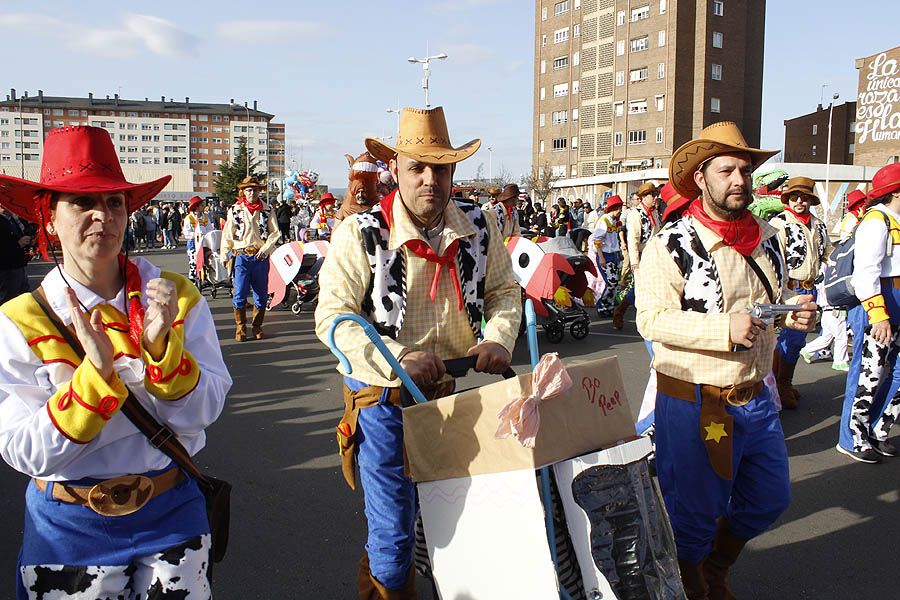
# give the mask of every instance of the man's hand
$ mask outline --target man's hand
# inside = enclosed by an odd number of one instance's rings
[[[432,386],[440,380],[444,375],[446,371],[443,362],[436,354],[422,351],[412,351],[404,355],[400,362],[401,366],[418,386],[423,387],[428,387]]]
[[[887,345],[890,341],[892,337],[892,333],[889,319],[871,325],[871,335],[880,345]]]
[[[511,361],[511,356],[508,350],[499,343],[486,341],[471,347],[467,352],[467,356],[475,355],[478,357],[475,369],[478,372],[484,372],[492,374],[502,374],[510,367]]]
[[[264,251],[261,249],[255,254],[255,258],[260,261],[266,260],[268,258],[268,254]]]
[[[730,340],[732,344],[738,344],[748,348],[752,348],[754,341],[758,336],[766,327],[765,323],[759,319],[747,313],[730,313]]]
[[[812,295],[802,295],[795,298],[795,302],[802,310],[787,315],[785,319],[785,326],[794,329],[804,331],[810,331],[816,326],[817,306],[813,301]]]

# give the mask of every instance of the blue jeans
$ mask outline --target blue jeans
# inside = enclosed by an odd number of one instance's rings
[[[795,364],[798,360],[800,351],[806,343],[807,332],[785,327],[781,332],[776,343],[776,348],[781,354],[784,360],[789,364]],[[807,290],[797,287],[793,291],[799,294],[806,295],[812,295],[814,302],[817,297],[817,289]]]
[[[268,258],[260,259],[243,254],[239,254],[235,257],[233,281],[234,285],[233,306],[238,310],[246,306],[248,293],[252,290],[255,307],[262,309],[266,305],[268,293],[268,281],[269,263]]]

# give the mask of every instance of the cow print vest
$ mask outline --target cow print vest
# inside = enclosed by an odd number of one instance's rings
[[[246,211],[242,209],[240,205],[236,205],[231,208],[234,227],[234,233],[233,238],[237,240],[241,240],[245,238],[248,226],[252,226],[254,220],[258,228],[258,232],[259,236],[262,240],[266,240],[269,234],[268,229],[268,225],[269,211],[264,209],[257,212],[249,221],[245,220]]]
[[[633,210],[637,210],[640,218],[640,236],[639,238],[640,244],[644,245],[648,243],[653,234],[653,223],[647,211],[643,206],[638,206]],[[655,219],[658,224],[661,220],[661,216],[657,210],[653,209]]]
[[[720,278],[716,266],[709,253],[702,243],[695,229],[692,218],[686,216],[665,226],[658,234],[667,250],[684,278],[684,286],[681,300],[682,310],[703,313],[725,313],[724,295]],[[778,302],[783,288],[785,276],[785,267],[779,247],[777,235],[773,235],[762,242],[762,247],[776,275],[776,285],[772,287],[776,295],[772,302]]]
[[[362,304],[362,310],[381,334],[396,339],[403,325],[406,306],[406,253],[401,250],[388,250],[388,242],[390,233],[381,208],[381,203],[356,215],[372,276]],[[457,266],[464,305],[471,328],[476,338],[481,338],[481,323],[484,312],[484,301],[489,237],[486,217],[479,207],[457,202],[458,206],[478,231],[474,237],[460,238],[457,256]]]
[[[780,220],[784,225],[786,243],[785,254],[788,270],[792,271],[799,268],[804,262],[807,256],[806,235],[814,235],[814,245],[817,249],[819,265],[823,263],[828,239],[826,226],[822,221],[816,220],[812,221],[811,231],[801,224],[789,221],[783,212],[771,220]]]

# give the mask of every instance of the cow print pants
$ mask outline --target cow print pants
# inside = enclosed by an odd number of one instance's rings
[[[202,600],[211,598],[209,566],[210,535],[206,534],[152,555],[134,559],[130,565],[103,566],[45,565],[27,565],[19,567],[26,598],[45,600],[83,599],[114,600],[122,599],[135,600],[163,600],[167,598],[176,598],[188,600]]]
[[[866,333],[863,342],[862,360],[856,394],[851,409],[849,424],[853,442],[853,451],[862,451],[871,447],[870,437],[879,440],[886,440],[890,431],[900,412],[900,390],[889,400],[880,419],[872,413],[875,397],[885,369],[888,363],[888,356],[891,345],[878,343],[870,334]],[[870,431],[871,422],[877,418],[877,425]],[[885,381],[883,385],[890,383]]]

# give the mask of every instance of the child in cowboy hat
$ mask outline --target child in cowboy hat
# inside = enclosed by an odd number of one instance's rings
[[[81,598],[144,597],[159,593],[209,599],[210,531],[203,495],[195,482],[135,428],[121,407],[136,402],[171,430],[191,455],[205,447],[204,429],[217,419],[232,381],[224,364],[207,301],[186,278],[120,252],[129,213],[137,210],[167,186],[170,176],[144,183],[126,182],[108,132],[95,127],[69,127],[51,131],[46,137],[39,183],[0,174],[0,202],[9,210],[40,225],[39,242],[42,253],[57,262],[35,294],[23,294],[0,309],[0,362],[0,454],[9,465],[31,478],[26,492],[24,537],[16,577],[17,598],[44,598],[76,593]],[[68,333],[83,349],[83,359],[65,339]],[[58,242],[61,248],[61,263],[51,248]]]
[[[387,163],[399,187],[370,210],[349,216],[334,233],[331,247],[320,273],[320,296],[315,315],[317,336],[325,343],[333,319],[343,313],[360,313],[373,322],[385,343],[411,377],[430,398],[445,395],[454,388],[441,360],[470,355],[477,356],[476,370],[501,374],[509,365],[521,315],[521,292],[514,280],[511,263],[495,221],[475,205],[450,199],[455,164],[471,156],[481,146],[478,139],[457,147],[451,144],[442,107],[427,110],[403,109],[395,148],[376,138],[366,138],[366,148],[376,158]],[[357,462],[365,496],[368,538],[357,579],[360,599],[416,599],[413,560],[417,507],[415,485],[404,473],[401,382],[358,327],[341,327],[334,338],[352,364],[352,377],[344,373],[345,412],[338,429],[344,476],[353,487]]]

